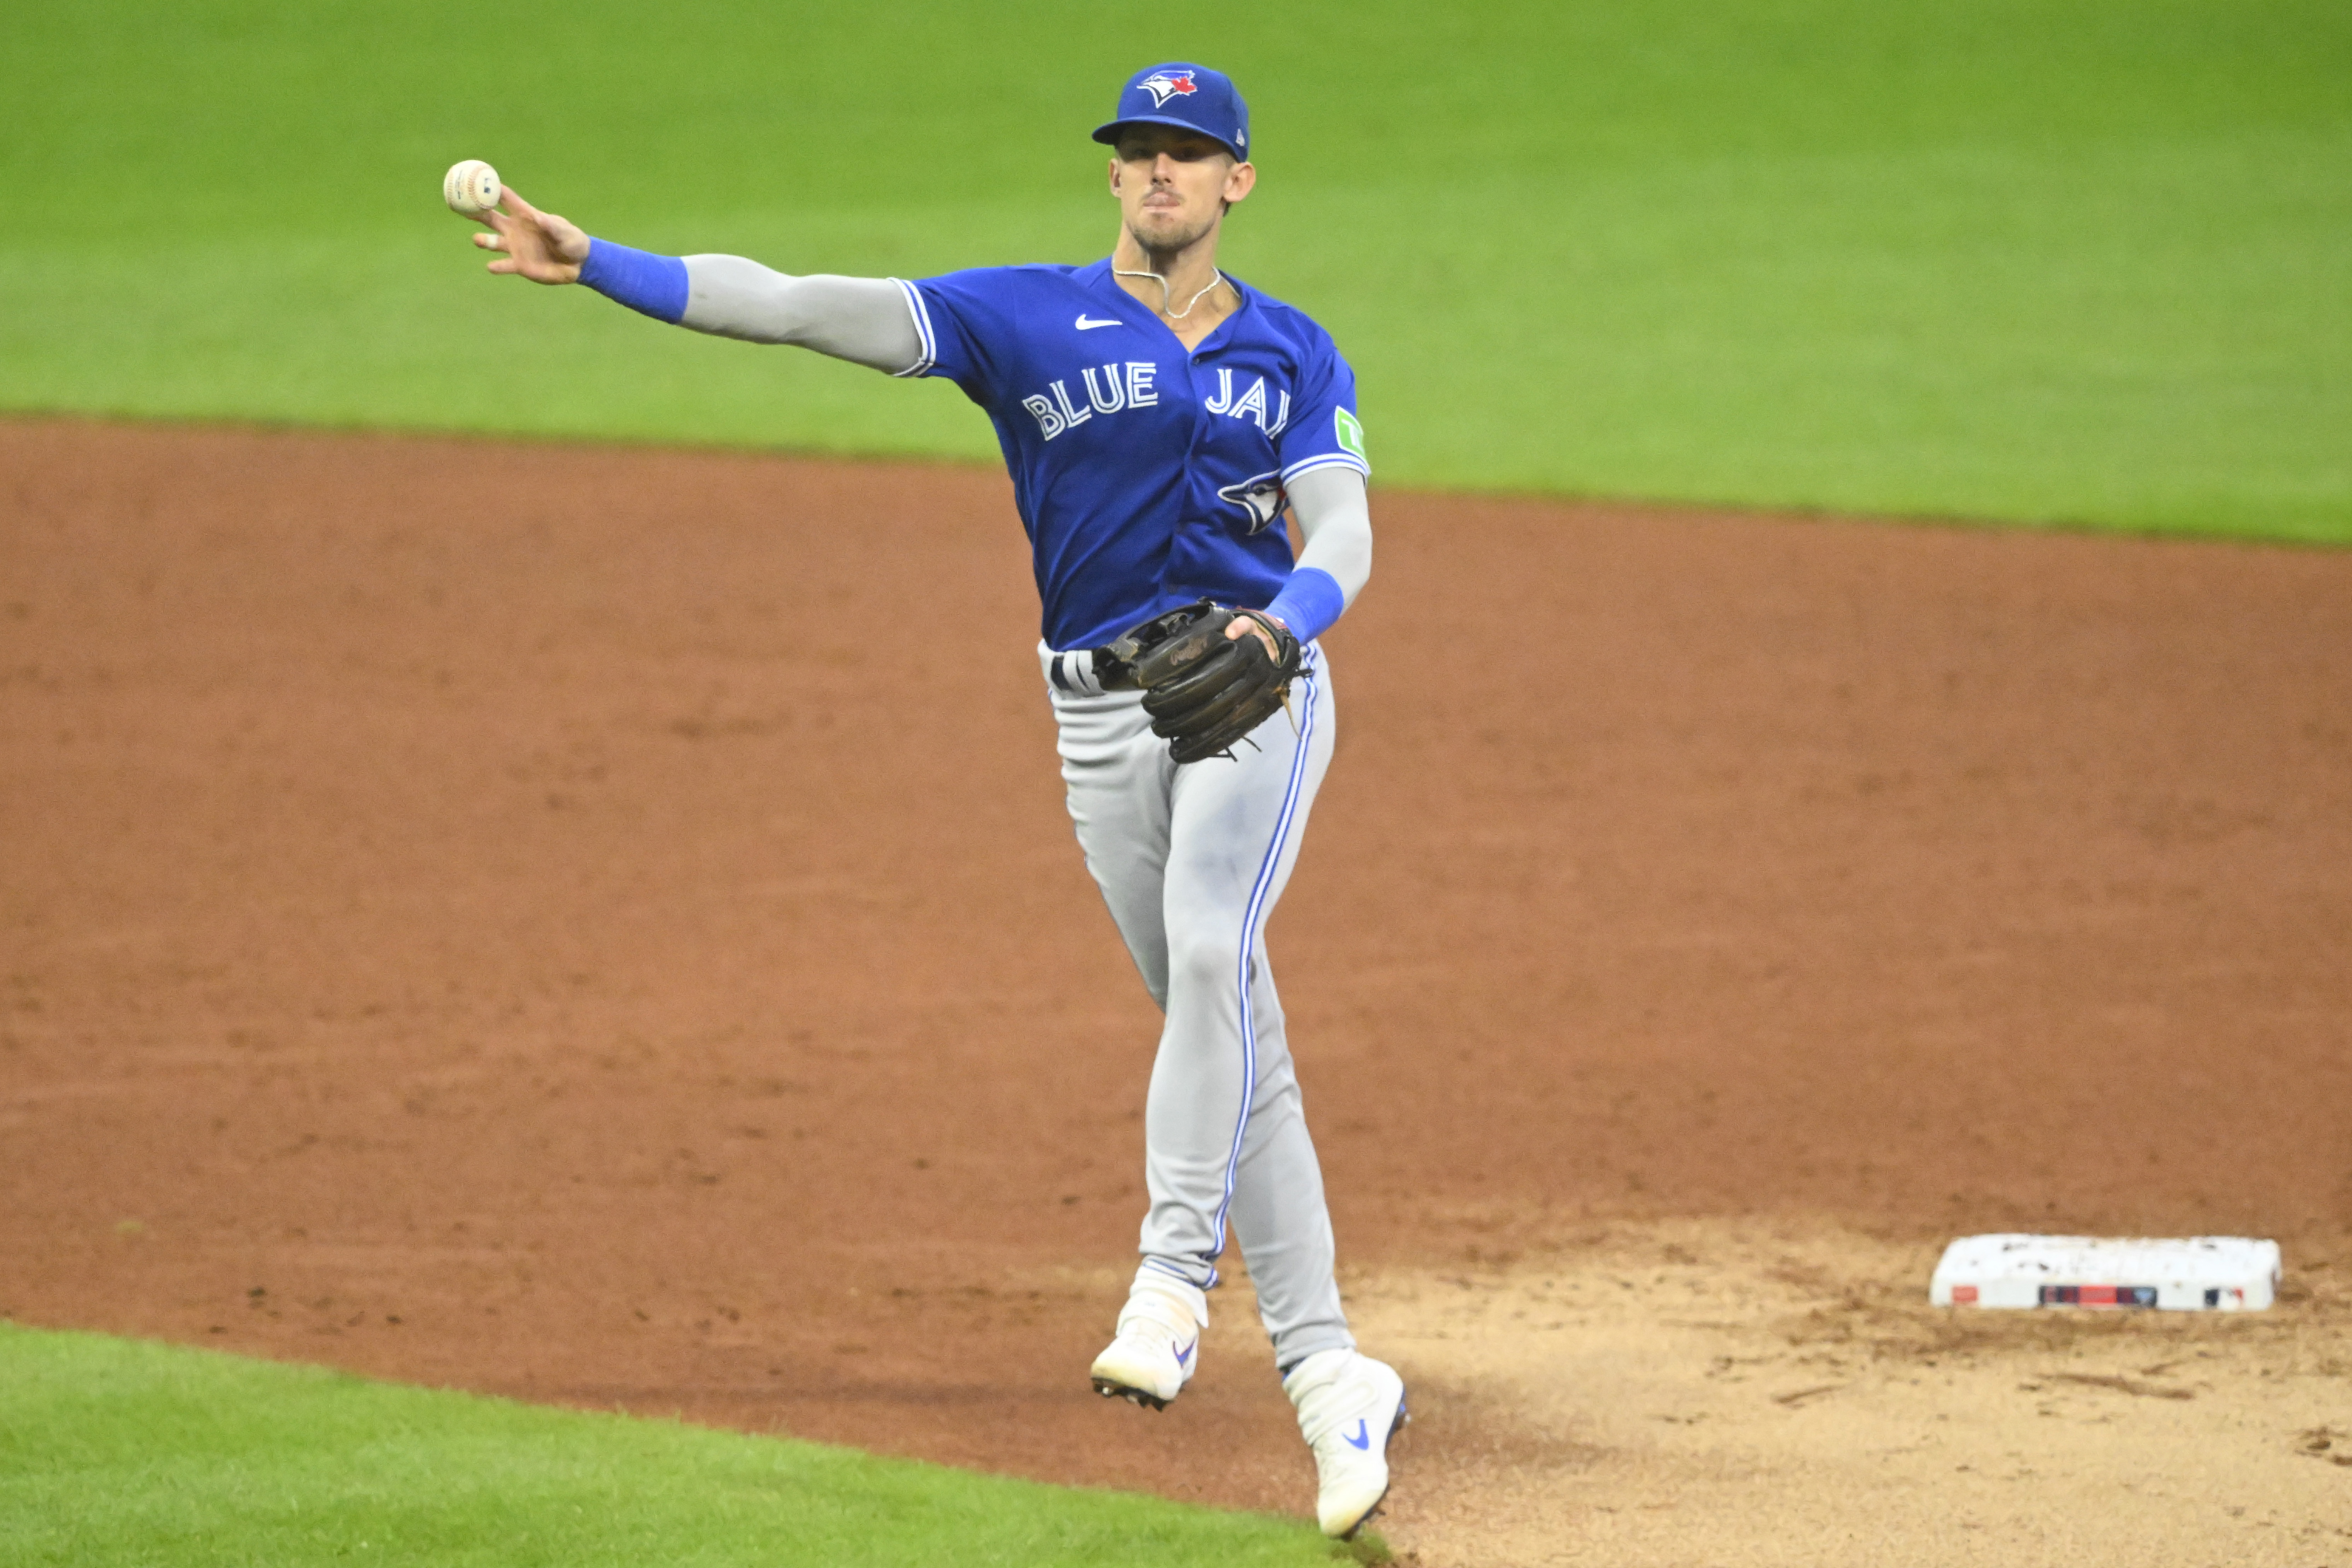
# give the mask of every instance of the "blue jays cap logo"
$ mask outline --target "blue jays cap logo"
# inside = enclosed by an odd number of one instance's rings
[[[1171,72],[1157,71],[1137,83],[1137,88],[1152,93],[1155,107],[1164,107],[1171,97],[1190,96],[1197,91],[1192,71]]]
[[[1247,159],[1249,147],[1248,108],[1229,77],[1211,68],[1192,62],[1171,61],[1143,68],[1129,79],[1119,93],[1118,117],[1095,130],[1093,140],[1115,147],[1123,126],[1159,124],[1192,130],[1223,144],[1239,161]],[[1139,94],[1150,95],[1146,105]]]

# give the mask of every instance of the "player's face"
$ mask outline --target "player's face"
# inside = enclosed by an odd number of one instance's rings
[[[1126,226],[1147,250],[1162,253],[1188,248],[1214,229],[1226,205],[1245,196],[1254,184],[1255,167],[1236,161],[1222,144],[1204,135],[1173,127],[1142,126],[1122,132],[1110,167],[1110,188],[1120,203]]]

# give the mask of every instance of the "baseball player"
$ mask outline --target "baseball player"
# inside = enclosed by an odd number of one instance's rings
[[[1090,1368],[1096,1390],[1160,1410],[1192,1376],[1230,1222],[1247,1261],[1276,1363],[1318,1467],[1318,1522],[1331,1536],[1351,1536],[1387,1494],[1389,1439],[1407,1419],[1403,1385],[1393,1369],[1356,1351],[1334,1279],[1334,1241],[1265,943],[1264,927],[1288,879],[1333,743],[1336,719],[1329,666],[1317,641],[1362,587],[1371,566],[1367,463],[1350,368],[1313,320],[1220,272],[1215,260],[1223,221],[1255,186],[1246,104],[1225,75],[1178,62],[1137,72],[1094,139],[1113,148],[1108,176],[1122,218],[1112,256],[1096,263],[979,268],[918,281],[783,275],[740,257],[655,255],[604,241],[508,192],[475,243],[499,255],[488,270],[551,284],[580,283],[662,321],[758,342],[798,345],[899,376],[947,376],[993,420],[1030,543],[1043,610],[1040,656],[1076,836],[1147,988],[1166,1015],[1147,1099],[1142,1259],[1111,1342]],[[1305,543],[1295,560],[1278,518],[1295,513]]]

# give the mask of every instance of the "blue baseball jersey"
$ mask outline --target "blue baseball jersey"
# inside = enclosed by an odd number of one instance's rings
[[[1059,650],[1102,646],[1138,622],[1204,597],[1259,609],[1272,602],[1294,567],[1286,535],[1276,524],[1286,503],[1284,487],[1301,472],[1333,464],[1369,475],[1351,371],[1325,331],[1304,313],[1232,279],[1240,307],[1189,352],[1155,313],[1124,291],[1106,260],[1084,266],[1039,265],[971,269],[905,284],[924,357],[903,374],[949,377],[992,418],[1032,548],[1045,641]]]

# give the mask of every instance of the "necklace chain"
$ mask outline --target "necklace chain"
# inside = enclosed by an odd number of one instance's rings
[[[1163,275],[1154,272],[1114,268],[1115,276],[1150,279],[1160,282],[1163,292],[1163,304],[1160,312],[1168,320],[1178,321],[1186,319],[1202,298],[1226,280],[1220,270],[1213,267],[1213,279],[1211,283],[1194,294],[1182,311],[1172,310],[1172,296],[1168,280]]]

